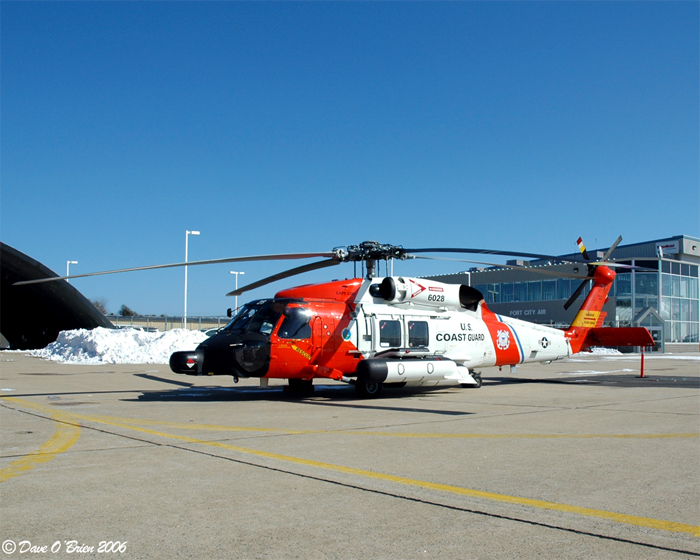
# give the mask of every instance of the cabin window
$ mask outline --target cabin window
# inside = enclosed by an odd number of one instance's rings
[[[380,323],[380,347],[401,347],[401,325],[399,321],[387,320],[382,320]]]
[[[311,337],[312,330],[310,325],[311,311],[307,309],[295,307],[296,308],[290,308],[285,311],[285,317],[279,329],[278,334],[279,338],[288,339],[307,339]]]
[[[424,321],[408,321],[409,336],[409,347],[427,347],[429,342],[429,336],[428,323]]]

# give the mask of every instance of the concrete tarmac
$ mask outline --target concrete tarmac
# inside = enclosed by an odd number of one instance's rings
[[[282,380],[263,390],[254,379],[235,384],[229,377],[191,377],[173,374],[166,365],[65,365],[9,351],[0,353],[0,538],[6,558],[271,559],[455,559],[562,558],[671,559],[700,557],[700,355],[645,356],[645,379],[639,379],[640,355],[582,355],[562,362],[518,366],[516,374],[485,367],[480,390],[446,385],[423,390],[385,389],[379,399],[360,401],[346,384],[318,381],[314,394],[294,395],[282,391]]]

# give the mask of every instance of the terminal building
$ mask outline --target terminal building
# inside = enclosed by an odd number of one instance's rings
[[[663,352],[695,352],[699,351],[700,323],[699,270],[700,262],[700,239],[685,234],[669,238],[618,246],[611,255],[611,262],[640,267],[633,269],[616,268],[616,277],[607,302],[603,310],[607,314],[603,326],[642,326],[648,328],[655,341],[655,350]],[[510,261],[502,267],[474,268],[458,273],[431,277],[438,281],[471,285],[481,291],[490,309],[498,314],[561,328],[568,328],[590,288],[590,280],[576,302],[565,311],[564,305],[582,282],[575,276],[587,276],[588,266],[581,253],[572,253],[550,260]],[[588,252],[593,261],[603,258],[608,248]],[[558,277],[561,273],[575,277]]]

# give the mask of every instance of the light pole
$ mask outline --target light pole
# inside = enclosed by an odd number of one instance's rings
[[[230,271],[230,274],[234,274],[235,276],[235,290],[239,289],[238,288],[238,274],[242,275],[246,272]],[[236,294],[235,299],[234,308],[236,312],[238,311],[238,307],[237,303],[238,297]]]
[[[186,265],[185,268],[184,300],[183,328],[186,329],[187,327],[187,272],[188,268]],[[201,232],[197,231],[192,231],[186,230],[186,238],[185,259],[185,263],[189,262],[188,261],[188,235],[194,235],[199,236]]]
[[[66,276],[70,276],[69,270],[70,264],[78,264],[78,261],[67,261],[66,270]],[[68,278],[66,278],[66,282],[69,282]]]

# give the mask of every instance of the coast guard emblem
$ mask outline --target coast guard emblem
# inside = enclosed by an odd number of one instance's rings
[[[496,344],[499,350],[505,350],[509,348],[510,344],[510,332],[507,330],[499,330],[497,333],[497,339]]]

